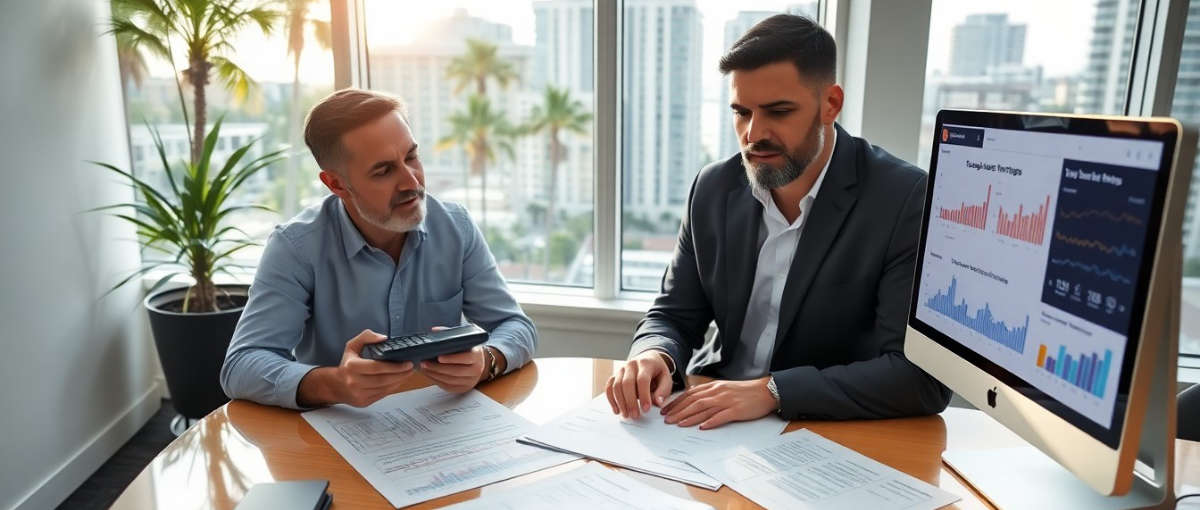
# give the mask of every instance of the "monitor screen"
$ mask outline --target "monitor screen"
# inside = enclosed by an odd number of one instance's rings
[[[913,327],[1109,446],[1117,445],[1128,391],[1166,183],[1162,169],[1168,167],[1173,150],[1170,140],[1134,129],[1116,130],[1112,124],[1097,120],[948,111],[938,116],[910,321]]]

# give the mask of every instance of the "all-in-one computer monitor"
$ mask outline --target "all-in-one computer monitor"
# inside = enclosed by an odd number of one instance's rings
[[[1178,299],[1181,211],[1186,199],[1187,174],[1173,171],[1177,164],[1190,172],[1191,162],[1178,162],[1182,127],[1170,118],[1143,119],[943,110],[937,118],[905,349],[908,358],[1041,451],[945,456],[947,463],[996,504],[1050,508],[1062,501],[1083,503],[1080,488],[1095,497],[1126,494],[1135,483],[1134,466],[1140,445],[1152,449],[1163,434],[1143,434],[1143,427],[1164,428],[1173,417],[1174,370],[1177,335]],[[1072,494],[1060,480],[1025,480],[1027,465],[1037,465],[1038,455],[1079,487]],[[1171,384],[1152,391],[1154,377],[1169,371]],[[1160,410],[1146,419],[1152,407]]]

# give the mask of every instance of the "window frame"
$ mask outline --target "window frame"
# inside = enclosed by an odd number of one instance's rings
[[[933,0],[916,0],[900,3],[883,0],[818,0],[818,21],[832,33],[839,49],[837,78],[846,90],[846,106],[839,121],[849,129],[907,160],[916,161],[928,47],[929,19]],[[595,127],[594,172],[594,280],[591,289],[528,283],[513,284],[519,300],[544,314],[595,320],[596,331],[603,329],[600,318],[611,319],[617,315],[596,314],[602,309],[618,314],[623,328],[647,309],[656,292],[623,289],[621,281],[621,219],[620,116],[624,2],[620,0],[594,0]],[[1136,116],[1170,116],[1188,10],[1188,0],[1141,0],[1124,114]],[[369,58],[365,35],[364,0],[330,0],[336,89],[348,87],[369,88]],[[1200,354],[1180,354],[1180,378],[1200,380]],[[887,83],[890,93],[870,90],[871,83]],[[903,101],[905,93],[919,100]],[[887,81],[875,78],[886,75]]]

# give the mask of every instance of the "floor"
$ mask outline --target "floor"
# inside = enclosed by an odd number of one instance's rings
[[[149,464],[151,460],[173,440],[174,436],[169,429],[170,420],[175,414],[169,400],[163,400],[161,409],[124,445],[61,504],[58,509],[108,509],[133,479]]]

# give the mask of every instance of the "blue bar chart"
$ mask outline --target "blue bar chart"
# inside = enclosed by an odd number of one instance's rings
[[[1112,362],[1112,350],[1105,349],[1103,357],[1094,352],[1073,355],[1066,353],[1066,346],[1059,346],[1056,356],[1048,356],[1046,344],[1041,344],[1038,351],[1037,366],[1049,372],[1079,388],[1086,391],[1099,398],[1103,398],[1108,375]]]
[[[1029,318],[1026,314],[1023,325],[1011,327],[1004,322],[994,318],[989,304],[985,303],[978,309],[973,317],[970,314],[970,308],[965,299],[957,304],[957,278],[952,278],[949,287],[944,293],[940,290],[926,301],[926,306],[933,310],[946,316],[953,320],[1018,353],[1023,353],[1029,324]]]

